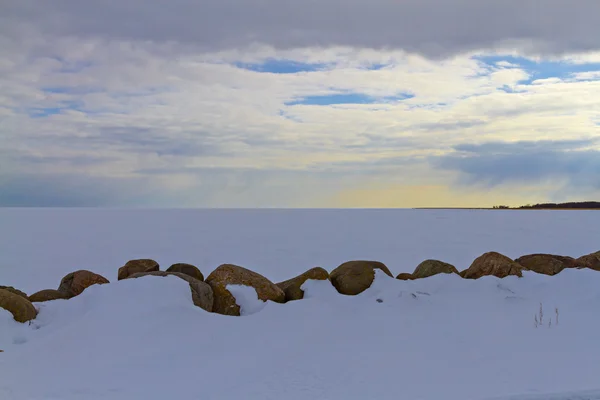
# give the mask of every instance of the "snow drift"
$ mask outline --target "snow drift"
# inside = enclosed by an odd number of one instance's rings
[[[283,304],[258,302],[256,294],[244,287],[230,287],[242,307],[243,317],[230,317],[206,312],[192,304],[188,283],[176,277],[145,277],[89,287],[77,298],[39,303],[39,316],[30,324],[18,324],[6,310],[0,313],[0,373],[0,398],[9,400],[144,399],[328,399],[434,399],[551,398],[547,393],[577,392],[583,400],[599,395],[600,349],[599,345],[600,273],[592,270],[566,270],[552,277],[524,271],[524,277],[464,279],[454,275],[439,275],[416,281],[398,281],[378,272],[371,288],[357,296],[340,296],[328,281],[307,281],[303,286],[306,299]],[[543,306],[542,324],[535,328],[534,316],[539,315],[540,302]],[[578,398],[573,395],[558,395],[557,399]]]

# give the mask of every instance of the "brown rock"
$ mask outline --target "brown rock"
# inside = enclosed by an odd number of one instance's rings
[[[329,279],[329,273],[324,269],[320,267],[315,267],[300,275],[294,278],[275,284],[284,291],[285,295],[285,301],[287,301],[303,299],[304,295],[304,291],[300,288],[306,281],[310,279],[315,280],[325,280]]]
[[[45,289],[47,290],[42,290],[33,294],[29,296],[29,300],[33,303],[34,302],[42,302],[54,300],[59,299],[68,299],[69,295],[61,291],[52,289]]]
[[[391,277],[393,276],[387,267],[383,263],[375,261],[368,261],[361,260],[345,262],[332,271],[330,275],[330,280],[339,293],[347,295],[356,295],[362,292],[371,286],[375,276],[375,269],[379,269]]]
[[[167,272],[177,272],[185,274],[190,276],[201,281],[204,281],[204,277],[200,270],[195,266],[190,264],[182,263],[177,263],[170,266],[167,270]]]
[[[200,280],[194,278],[186,274],[178,272],[158,271],[151,271],[149,272],[141,272],[130,275],[127,279],[133,279],[148,276],[156,276],[160,277],[171,276],[176,276],[181,279],[186,281],[189,284],[192,296],[192,300],[195,305],[211,313],[213,309],[214,298],[212,288],[206,283]]]
[[[110,282],[107,279],[98,274],[85,270],[78,270],[67,275],[62,279],[58,290],[66,294],[69,298],[74,297],[82,293],[86,288],[95,284],[105,284]]]
[[[37,315],[37,310],[29,300],[19,295],[4,289],[0,289],[0,307],[12,313],[15,320],[22,323],[35,319]]]
[[[11,286],[0,286],[0,289],[3,289],[11,292],[27,299],[28,298],[27,294]]]
[[[598,252],[589,254],[581,257],[576,260],[578,267],[583,268],[589,268],[598,271],[600,271],[600,251]]]
[[[240,307],[236,302],[235,298],[226,288],[227,285],[244,285],[252,287],[256,290],[259,299],[265,301],[269,300],[280,303],[285,302],[285,293],[279,287],[263,276],[255,272],[236,265],[227,264],[223,264],[216,269],[207,277],[206,282],[212,287],[214,295],[214,304],[213,311],[220,314],[240,316]]]
[[[491,275],[501,278],[511,275],[522,277],[522,266],[511,259],[503,255],[496,252],[488,252],[474,260],[470,267],[461,273],[461,276],[467,279],[477,279],[483,276],[487,276]]]
[[[138,259],[134,260],[130,260],[123,266],[118,270],[118,280],[126,279],[128,277],[133,274],[141,272],[148,272],[159,271],[159,264],[155,261],[151,259]]]
[[[412,280],[414,279],[412,275],[413,274],[407,273],[401,273],[397,275],[396,279],[401,280]]]
[[[414,279],[420,279],[432,276],[438,274],[443,273],[448,274],[452,273],[459,274],[459,271],[452,265],[441,261],[428,259],[424,261],[418,265],[412,275]]]
[[[525,255],[514,260],[523,267],[523,270],[529,270],[540,274],[553,275],[560,273],[564,268],[573,268],[577,267],[577,263],[575,259],[571,257],[547,254],[533,254],[529,255]]]

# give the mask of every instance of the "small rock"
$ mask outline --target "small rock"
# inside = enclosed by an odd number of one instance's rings
[[[413,279],[420,279],[425,278],[442,273],[449,274],[454,273],[459,275],[459,271],[452,265],[438,260],[429,259],[424,261],[417,266],[415,270],[412,274]]]
[[[499,278],[503,278],[512,275],[522,277],[522,266],[508,257],[496,252],[488,252],[474,260],[470,267],[461,273],[461,276],[467,279],[477,279],[483,276],[495,276]]]
[[[206,282],[212,287],[214,295],[214,304],[213,311],[220,314],[236,316],[240,316],[240,308],[236,301],[235,297],[226,289],[227,285],[243,285],[252,287],[255,289],[259,299],[263,301],[269,300],[280,303],[285,302],[285,294],[282,289],[263,276],[255,272],[236,265],[228,264],[223,264],[216,269],[206,278]]]
[[[68,298],[71,298],[77,296],[83,292],[86,288],[95,284],[105,284],[110,282],[107,279],[100,275],[86,270],[79,270],[66,275],[61,281],[58,290],[66,294]]]
[[[320,267],[315,267],[300,275],[291,279],[275,284],[279,287],[284,291],[285,295],[285,300],[288,301],[303,299],[304,295],[304,291],[300,288],[306,281],[310,279],[315,280],[325,280],[329,279],[329,273],[324,269]]]
[[[361,260],[345,262],[332,271],[330,275],[330,280],[339,293],[347,295],[357,295],[370,287],[375,277],[375,269],[379,269],[391,277],[393,276],[385,264],[375,261],[368,261]]]
[[[28,298],[27,294],[11,286],[0,286],[0,289],[3,289],[11,292],[27,299]]]
[[[134,260],[130,260],[123,266],[118,270],[118,280],[126,279],[128,277],[133,274],[141,272],[148,272],[159,271],[159,264],[155,260],[149,259],[138,259]]]
[[[204,281],[204,277],[200,270],[195,266],[190,264],[182,263],[177,263],[170,266],[167,270],[167,272],[176,272],[185,274],[190,276],[201,281]]]
[[[34,302],[43,302],[50,301],[58,299],[68,299],[69,295],[61,291],[53,289],[45,289],[47,290],[42,290],[33,294],[29,296],[29,300],[33,303]]]
[[[578,267],[583,268],[589,268],[598,271],[600,271],[600,251],[598,252],[589,254],[581,257],[576,260]]]
[[[553,275],[560,273],[564,268],[573,268],[577,267],[577,261],[571,257],[547,254],[533,254],[529,255],[525,255],[514,260],[523,267],[523,270],[527,270],[542,274]]]
[[[14,319],[19,322],[23,323],[36,318],[37,314],[37,310],[29,300],[19,295],[4,289],[0,289],[0,307],[12,313]]]

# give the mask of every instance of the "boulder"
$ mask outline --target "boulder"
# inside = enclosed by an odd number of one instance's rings
[[[571,257],[547,254],[532,254],[530,255],[525,255],[518,258],[514,261],[523,266],[523,270],[527,270],[542,274],[551,275],[556,275],[566,268],[573,268],[577,267],[577,263],[575,259]]]
[[[276,284],[280,288],[282,289],[285,294],[285,301],[298,300],[304,298],[304,292],[301,287],[308,279],[317,280],[329,280],[329,273],[324,269],[320,267],[315,267],[296,277]]]
[[[441,261],[429,259],[424,261],[418,265],[412,274],[414,279],[420,279],[432,276],[441,273],[450,274],[452,273],[459,274],[459,271],[452,265]]]
[[[27,294],[11,286],[0,286],[0,289],[3,289],[11,292],[27,299],[28,298]]]
[[[467,279],[477,279],[483,276],[487,276],[491,275],[499,278],[503,278],[512,275],[522,277],[522,266],[511,259],[510,258],[496,252],[488,252],[474,260],[470,267],[459,275]]]
[[[148,272],[159,271],[159,264],[155,261],[151,259],[137,259],[128,261],[125,265],[119,268],[118,273],[118,280],[126,279],[128,277],[133,274],[141,272]]]
[[[339,293],[347,295],[356,295],[362,292],[371,286],[375,276],[375,269],[379,269],[391,277],[393,276],[385,264],[375,261],[358,260],[346,262],[342,264],[332,271],[330,275],[330,280]]]
[[[86,270],[79,270],[66,275],[62,280],[58,289],[58,290],[66,294],[68,298],[77,296],[83,292],[86,288],[95,284],[105,284],[110,282],[107,279],[100,275]]]
[[[160,277],[171,276],[176,276],[179,278],[188,282],[191,292],[193,304],[209,312],[212,312],[214,300],[213,291],[211,287],[206,283],[200,280],[194,278],[186,274],[178,272],[158,271],[151,271],[149,272],[141,272],[130,275],[127,279],[133,279],[148,276],[156,276]]]
[[[598,271],[600,271],[600,251],[598,252],[589,254],[581,257],[576,260],[578,267],[583,268],[589,268]]]
[[[44,302],[59,299],[68,299],[69,295],[61,291],[53,289],[45,289],[47,290],[42,290],[33,294],[29,296],[29,300],[33,303],[34,302]]]
[[[220,314],[238,316],[240,315],[240,308],[236,301],[235,297],[226,289],[227,285],[243,285],[253,287],[256,291],[259,299],[265,301],[269,300],[280,303],[285,302],[285,294],[282,289],[263,276],[255,272],[236,265],[228,264],[223,264],[217,268],[207,277],[206,282],[212,287],[214,295],[214,304],[213,311]]]
[[[195,266],[190,264],[182,263],[177,263],[170,266],[167,270],[167,272],[176,272],[185,274],[190,276],[201,281],[204,281],[204,277],[200,270]]]
[[[12,313],[14,319],[19,322],[23,323],[35,319],[37,315],[37,310],[28,299],[5,289],[0,289],[0,307]]]
[[[412,275],[413,274],[407,273],[401,273],[397,275],[396,279],[401,280],[412,280],[414,279]]]

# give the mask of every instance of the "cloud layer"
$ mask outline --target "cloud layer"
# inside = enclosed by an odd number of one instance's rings
[[[562,2],[521,2],[515,9],[506,2],[458,1],[293,2],[252,1],[94,2],[24,0],[1,5],[0,23],[0,205],[53,206],[183,206],[220,207],[403,206],[484,205],[587,198],[600,195],[600,156],[600,52],[594,51],[600,31],[598,2],[581,0],[567,10]]]
[[[383,49],[399,49],[434,56],[454,54],[475,49],[486,49],[505,43],[520,42],[523,48],[548,54],[558,54],[594,50],[600,50],[597,39],[600,35],[600,4],[595,0],[574,0],[567,4],[562,0],[514,0],[492,1],[470,0],[369,0],[332,0],[308,1],[270,0],[154,0],[150,2],[141,0],[84,2],[73,0],[22,0],[4,3],[3,24],[17,29],[24,23],[39,27],[44,34],[50,34],[138,41],[175,42],[211,51],[229,48],[239,48],[258,43],[271,45],[279,49],[306,47],[344,46]]]

